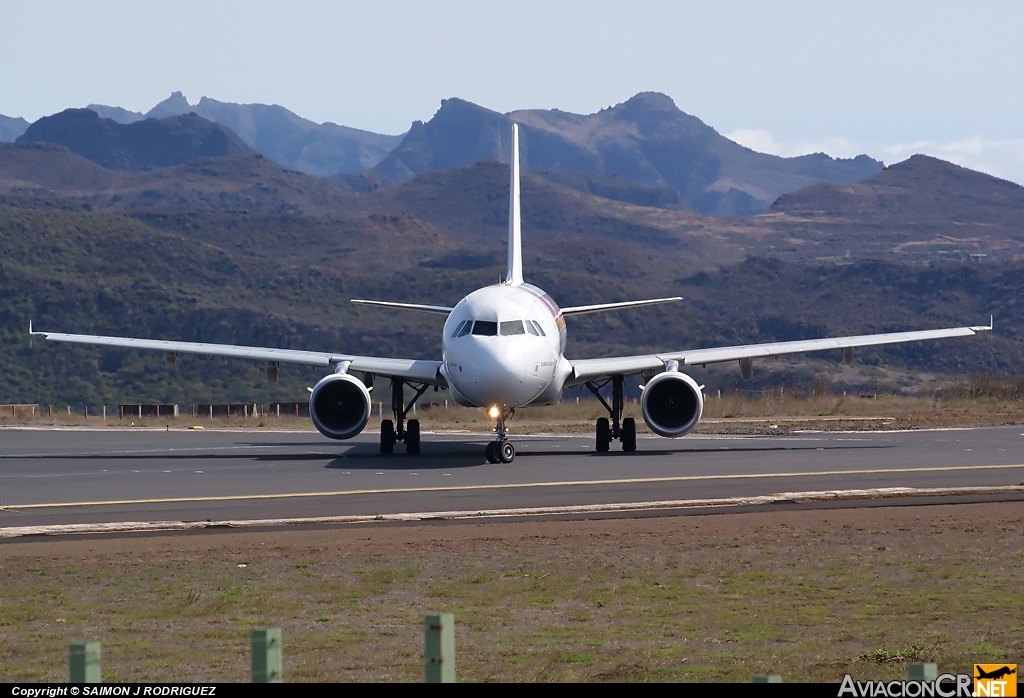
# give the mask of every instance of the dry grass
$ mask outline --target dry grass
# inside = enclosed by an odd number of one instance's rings
[[[0,549],[0,681],[59,680],[66,676],[67,642],[86,638],[103,642],[103,677],[118,681],[247,680],[249,629],[257,625],[283,627],[286,677],[290,681],[414,681],[422,678],[422,615],[434,611],[455,612],[459,679],[473,681],[611,681],[717,680],[748,681],[754,673],[781,673],[786,680],[839,680],[847,671],[862,679],[904,677],[907,661],[935,660],[942,671],[964,671],[978,661],[1013,661],[1024,655],[1024,614],[1019,603],[1019,571],[1024,563],[1024,518],[1018,503],[594,521],[361,528],[4,543]]]
[[[709,395],[705,402],[703,420],[697,431],[785,433],[794,429],[900,429],[945,426],[984,426],[1024,423],[1024,402],[1018,394],[1004,392],[1013,386],[997,386],[986,392],[982,376],[977,382],[955,384],[934,396],[918,397],[886,394],[872,395],[834,395],[830,392],[802,395],[775,388],[744,394]],[[116,414],[104,418],[59,412],[48,418],[45,414],[36,417],[0,415],[0,425],[176,428],[199,426],[209,428],[296,429],[310,431],[314,429],[310,419],[281,416],[207,418],[184,415],[177,418],[131,417],[119,421]],[[608,415],[597,400],[568,391],[562,403],[549,407],[519,409],[510,425],[512,434],[523,434],[547,432],[586,433],[591,432],[596,418]],[[424,431],[457,431],[486,432],[494,427],[482,409],[461,407],[425,399],[414,415]],[[634,417],[641,431],[645,430],[639,404],[633,401],[626,403],[625,415]],[[379,405],[374,403],[374,412],[366,428],[367,434],[379,431]]]

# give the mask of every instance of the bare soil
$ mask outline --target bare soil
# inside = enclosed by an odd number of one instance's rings
[[[1024,657],[1024,612],[1019,597],[1024,559],[1024,506],[1006,503],[602,520],[328,528],[277,531],[22,540],[0,543],[0,681],[64,680],[69,641],[101,640],[106,681],[246,681],[249,673],[249,630],[262,625],[283,628],[286,681],[422,681],[423,614],[438,611],[456,614],[457,676],[465,681],[749,681],[753,674],[778,673],[787,681],[837,681],[848,671],[858,679],[903,677],[909,661],[936,661],[941,671],[967,671],[974,662],[1014,662]]]

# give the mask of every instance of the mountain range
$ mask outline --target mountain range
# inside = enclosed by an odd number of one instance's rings
[[[338,176],[356,191],[370,183],[375,188],[407,180],[419,173],[473,164],[487,158],[508,159],[508,136],[513,120],[521,124],[522,165],[543,177],[578,190],[607,194],[632,203],[670,207],[687,206],[705,214],[724,216],[749,215],[765,211],[778,196],[817,182],[851,183],[881,170],[882,163],[864,155],[851,159],[835,159],[820,153],[790,159],[759,153],[727,139],[695,117],[684,113],[665,95],[648,91],[595,114],[579,115],[557,110],[523,110],[502,114],[460,99],[446,99],[428,122],[415,121],[407,134],[396,136],[381,135],[329,123],[315,124],[278,105],[225,103],[204,96],[195,106],[180,92],[176,92],[144,114],[106,105],[88,105],[100,117],[125,126],[194,113],[233,131],[247,145],[286,168],[320,176]],[[48,138],[80,153],[76,121],[67,117],[74,109],[49,117]],[[20,134],[21,124],[11,119],[0,140],[14,140],[9,135]],[[56,126],[63,117],[66,122],[63,135]],[[360,172],[356,181],[344,176]]]
[[[509,166],[487,149],[507,147],[499,132],[510,116],[447,101],[436,120],[413,128],[376,167],[327,178],[279,164],[226,126],[196,114],[160,114],[122,124],[93,110],[69,110],[29,125],[19,141],[0,146],[0,402],[89,403],[301,400],[316,371],[290,370],[273,386],[251,365],[186,358],[172,372],[157,355],[76,347],[29,346],[24,337],[28,319],[45,329],[408,356],[437,356],[438,318],[351,306],[353,296],[451,305],[471,289],[496,281],[505,269]],[[1024,187],[921,155],[850,182],[818,182],[777,196],[765,212],[744,216],[709,215],[694,209],[685,197],[710,178],[682,190],[660,170],[642,183],[632,180],[661,161],[643,154],[660,142],[667,151],[692,135],[708,178],[729,170],[733,149],[697,120],[683,119],[653,94],[627,108],[621,105],[592,116],[565,115],[557,134],[544,129],[551,112],[518,113],[531,166],[522,177],[524,264],[528,278],[566,305],[678,295],[686,302],[625,313],[572,317],[569,356],[590,356],[982,322],[995,314],[997,332],[981,340],[859,351],[854,369],[841,369],[835,357],[757,363],[754,385],[806,386],[823,374],[838,385],[890,391],[920,387],[919,372],[1016,371],[1024,357],[1024,231]],[[750,156],[749,171],[814,179],[813,158],[765,160]],[[738,384],[735,369],[696,373],[713,390]],[[632,176],[604,167],[627,150],[637,167]],[[410,177],[386,168],[416,160],[430,166]],[[571,169],[586,158],[595,171]],[[830,161],[841,170],[857,161]],[[173,113],[182,99],[161,107]]]
[[[0,115],[0,142],[12,142],[22,135],[29,126],[29,122],[22,118],[16,118]]]
[[[283,107],[276,105],[226,103],[203,96],[197,104],[191,105],[180,91],[174,93],[145,114],[108,106],[91,104],[87,106],[103,117],[125,124],[146,119],[158,119],[192,113],[231,129],[248,145],[283,166],[319,176],[351,173],[370,168],[378,162],[400,142],[401,136],[383,135],[330,123],[319,124],[303,118]]]
[[[715,215],[748,215],[764,211],[778,196],[819,181],[849,183],[878,172],[883,164],[864,155],[849,160],[835,159],[821,153],[792,158],[761,154],[727,139],[695,117],[680,110],[669,97],[648,91],[595,114],[580,115],[554,110],[524,110],[501,114],[459,99],[443,100],[439,111],[426,123],[414,122],[401,144],[374,167],[398,183],[422,172],[470,164],[489,157],[509,159],[511,123],[520,123],[523,169],[546,168],[607,175],[616,174],[648,187],[673,187],[690,207],[703,213]]]
[[[147,119],[123,125],[102,117],[90,109],[70,109],[52,116],[42,118],[35,122],[16,140],[20,143],[60,143],[87,159],[108,170],[129,171],[153,170],[173,166],[201,157],[251,156],[258,154],[229,129],[205,119],[193,113],[159,119]]]

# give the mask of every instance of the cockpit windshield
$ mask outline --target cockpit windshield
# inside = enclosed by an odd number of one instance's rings
[[[498,333],[498,323],[490,321],[474,321],[472,333],[473,335],[484,336],[496,336]]]
[[[477,336],[510,336],[530,334],[537,336],[546,336],[538,322],[531,320],[516,320],[497,322],[491,321],[467,320],[460,323],[452,333],[453,338],[462,337],[471,333]]]

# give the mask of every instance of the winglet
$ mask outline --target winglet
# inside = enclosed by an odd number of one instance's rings
[[[508,242],[508,260],[505,284],[515,286],[524,284],[522,269],[520,197],[518,125],[513,123],[512,140],[512,147],[510,167],[509,237]]]
[[[992,332],[994,328],[994,315],[990,315],[990,324],[987,326],[972,326],[967,328],[976,333],[987,331]]]

